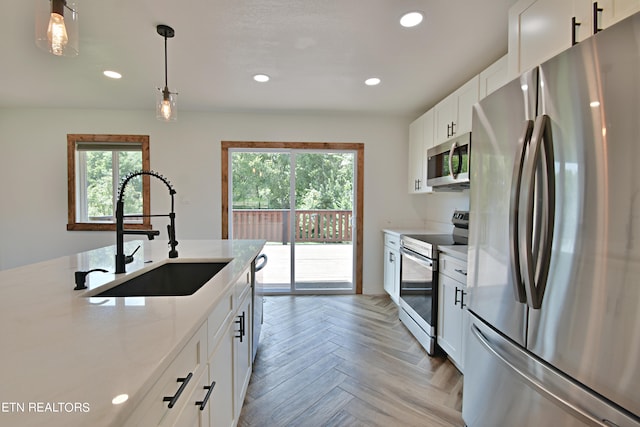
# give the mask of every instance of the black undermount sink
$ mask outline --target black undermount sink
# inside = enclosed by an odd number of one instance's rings
[[[181,296],[192,295],[230,262],[222,262],[181,262],[167,263],[133,278],[102,292],[91,296],[96,297],[133,297],[170,296]]]

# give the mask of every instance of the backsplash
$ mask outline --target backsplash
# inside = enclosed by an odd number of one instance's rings
[[[425,222],[425,228],[440,232],[450,232],[454,229],[451,220],[452,215],[455,210],[469,210],[469,191],[465,190],[460,192],[436,192],[412,197],[412,202],[415,210],[420,213]]]

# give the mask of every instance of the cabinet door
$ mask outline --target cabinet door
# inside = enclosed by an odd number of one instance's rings
[[[422,175],[424,184],[422,187],[421,192],[430,193],[433,191],[432,187],[427,186],[428,169],[428,158],[427,154],[429,149],[435,145],[435,110],[432,109],[423,115],[424,122],[423,125],[423,147],[421,155],[423,164],[422,169]]]
[[[384,279],[384,289],[392,298],[395,292],[393,280],[394,272],[394,262],[392,250],[386,245],[384,248],[383,273]]]
[[[384,288],[391,298],[396,304],[399,304],[399,282],[400,278],[399,265],[399,252],[388,246],[384,246],[384,261],[383,265],[384,273]]]
[[[438,313],[437,336],[438,345],[443,349],[456,364],[460,365],[461,355],[461,320],[462,322],[459,298],[459,294],[462,287],[458,282],[440,273],[439,277],[438,289],[439,293],[438,300]]]
[[[599,18],[599,28],[606,28],[627,17],[635,13],[640,10],[640,0],[597,0],[598,8],[602,9]]]
[[[252,307],[251,294],[244,298],[236,314],[234,325],[235,334],[234,347],[234,371],[235,379],[234,406],[236,419],[238,418],[242,408],[245,393],[249,383],[252,371],[251,332],[251,319]]]
[[[454,92],[456,105],[456,110],[452,132],[452,136],[457,136],[467,132],[470,132],[472,128],[472,109],[474,104],[478,102],[479,96],[479,76],[476,76],[470,80]]]
[[[574,5],[572,0],[520,0],[509,9],[509,74],[513,78],[557,54],[571,46],[572,38],[572,29],[571,22],[574,15]],[[590,30],[587,22],[579,27],[580,32]]]
[[[211,394],[208,405],[210,426],[215,427],[231,427],[235,424],[233,391],[234,391],[233,381],[234,377],[233,370],[233,350],[235,331],[234,322],[228,322],[225,331],[219,341],[209,361],[209,378],[210,382],[215,381],[216,383]]]
[[[505,55],[481,72],[479,76],[479,99],[482,99],[508,82],[508,56]]]
[[[457,101],[456,97],[452,94],[437,104],[434,108],[434,123],[435,129],[434,133],[435,145],[448,140],[451,136],[451,125],[456,121]]]
[[[424,143],[423,139],[424,133],[424,117],[423,115],[410,124],[409,129],[408,173],[408,187],[409,193],[418,193],[426,182],[425,180],[422,154],[424,150]]]
[[[204,387],[208,387],[210,384],[208,380],[209,376],[207,371],[205,370],[196,381],[196,387],[191,395],[188,399],[188,403],[183,409],[178,418],[172,426],[175,427],[209,427],[209,407],[210,397],[202,410],[196,402],[202,403],[206,397],[207,391],[209,391]]]

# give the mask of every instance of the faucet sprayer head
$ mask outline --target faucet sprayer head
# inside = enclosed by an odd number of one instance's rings
[[[127,175],[121,180],[120,185],[118,191],[118,201],[122,201],[124,196],[124,191],[126,186],[131,179],[137,176],[144,175],[154,176],[162,181],[168,188],[171,195],[177,194],[169,180],[162,175],[152,170],[140,170],[132,172]]]

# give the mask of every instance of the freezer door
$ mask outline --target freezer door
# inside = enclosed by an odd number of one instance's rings
[[[536,109],[536,74],[534,70],[509,83],[474,106],[471,149],[471,168],[470,215],[468,265],[469,310],[491,324],[513,340],[524,346],[526,335],[526,299],[519,275],[518,260],[511,248],[518,245],[513,232],[511,209],[514,197],[519,198],[511,192],[517,188],[514,184],[514,177],[521,169],[523,157],[522,142],[530,136]]]
[[[471,327],[467,344],[467,355],[474,355],[465,360],[465,377],[463,395],[463,418],[467,427],[485,427],[508,426],[530,427],[549,426],[575,427],[582,426],[601,426],[638,427],[640,424],[629,415],[611,405],[592,392],[531,356],[521,348],[495,332],[472,314],[470,320]]]
[[[540,66],[541,96],[541,112],[550,116],[555,158],[555,223],[548,279],[540,310],[529,309],[528,347],[533,353],[586,386],[638,417],[640,411],[640,15],[635,15],[584,41]]]

